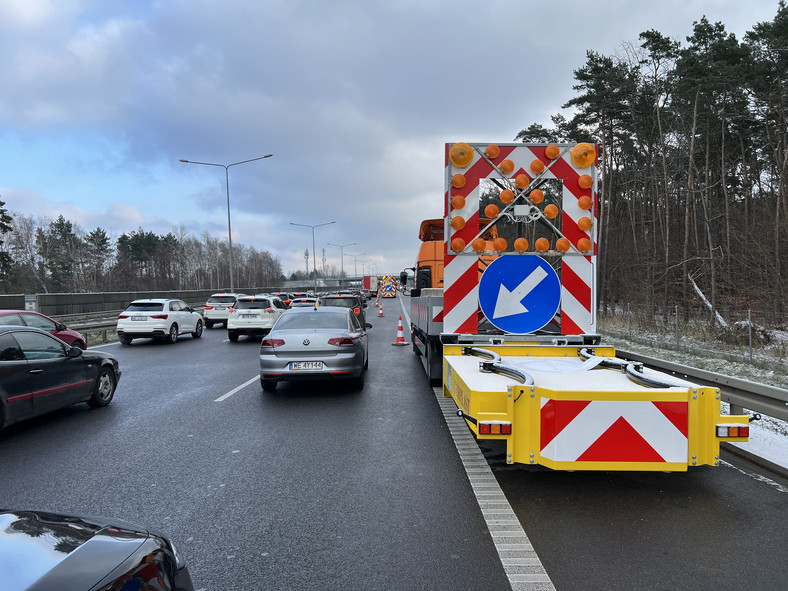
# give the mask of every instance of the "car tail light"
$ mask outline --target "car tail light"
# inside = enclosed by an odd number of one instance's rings
[[[352,338],[348,337],[338,337],[336,338],[332,338],[328,340],[328,344],[331,345],[340,347],[345,346],[354,346],[355,342]]]
[[[168,315],[166,314],[154,314],[156,315],[151,315],[151,318],[156,319],[162,319],[166,320],[168,317]]]
[[[120,314],[118,318],[121,319],[125,319],[129,318],[129,315],[127,314]]]
[[[208,305],[204,306],[205,311],[206,310],[210,310],[213,309],[213,306],[209,306]]]
[[[269,313],[274,313],[274,309],[272,308],[268,308],[264,310],[266,311],[264,312]]]
[[[749,437],[749,425],[717,425],[716,431],[718,437]]]
[[[480,421],[478,424],[478,430],[479,434],[496,435],[510,435],[512,431],[512,426],[510,422],[494,421]]]
[[[271,338],[264,338],[261,342],[261,348],[274,348],[282,346],[285,344],[285,341],[281,339]]]

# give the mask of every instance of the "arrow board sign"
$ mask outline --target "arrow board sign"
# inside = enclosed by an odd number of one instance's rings
[[[488,320],[496,327],[506,332],[518,334],[532,333],[542,328],[552,320],[559,308],[561,288],[559,279],[554,269],[542,257],[530,256],[504,255],[494,260],[483,273],[479,285],[479,300],[482,311]]]

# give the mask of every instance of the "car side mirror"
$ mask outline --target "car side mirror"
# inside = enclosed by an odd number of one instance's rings
[[[58,331],[62,331],[67,330],[67,326],[63,323],[59,322],[56,322],[55,325],[55,329]]]
[[[421,289],[417,288],[412,288],[410,291],[411,298],[412,297],[419,297]]]
[[[66,352],[66,357],[69,358],[73,358],[80,357],[82,354],[82,349],[78,347],[70,347]]]

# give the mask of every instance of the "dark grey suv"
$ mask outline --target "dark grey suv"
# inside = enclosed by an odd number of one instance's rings
[[[366,315],[364,309],[368,305],[362,302],[360,296],[345,294],[330,294],[319,297],[319,306],[332,307],[342,307],[352,309],[363,327],[366,323]]]

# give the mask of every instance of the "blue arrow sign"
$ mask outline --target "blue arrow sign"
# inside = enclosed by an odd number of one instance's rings
[[[521,334],[531,333],[542,328],[552,320],[560,305],[561,288],[559,279],[554,269],[540,256],[504,255],[494,260],[483,273],[479,285],[479,300],[482,311],[490,322],[499,329],[510,333]]]

